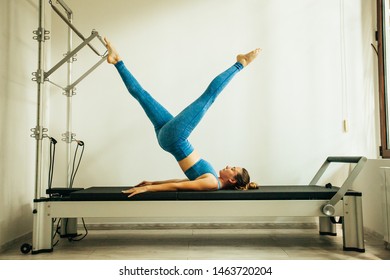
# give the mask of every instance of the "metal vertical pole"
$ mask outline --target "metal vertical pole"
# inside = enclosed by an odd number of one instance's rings
[[[72,132],[72,123],[73,119],[72,108],[73,88],[69,87],[72,83],[72,65],[74,60],[74,56],[70,56],[67,62],[67,87],[66,94],[67,102],[66,131],[65,135],[66,147],[67,173],[66,180],[66,186],[69,188],[73,187],[71,186],[72,166],[73,168],[72,159],[72,143],[74,135]],[[62,218],[61,229],[60,235],[63,237],[77,236],[77,218]],[[68,47],[67,54],[71,53],[73,46],[73,32],[69,25],[68,28]],[[61,0],[60,3],[66,11],[69,23],[72,24],[73,18],[73,14],[68,6],[63,6],[66,4]]]
[[[38,68],[35,74],[37,83],[37,123],[35,129],[32,130],[36,139],[36,160],[35,164],[36,168],[35,181],[35,189],[34,198],[36,199],[41,196],[42,184],[42,168],[43,160],[42,162],[43,152],[42,145],[43,135],[45,130],[43,127],[43,103],[44,79],[44,49],[45,31],[44,27],[45,21],[45,17],[44,0],[39,0],[39,24],[38,29],[35,34],[38,41]]]
[[[32,250],[32,254],[43,252],[51,252],[53,247],[52,244],[52,220],[49,216],[45,215],[46,204],[41,203],[39,199],[41,197],[42,185],[42,179],[43,151],[42,146],[43,138],[47,136],[44,133],[48,131],[43,126],[43,98],[45,77],[44,66],[44,56],[45,52],[44,45],[45,40],[50,38],[45,35],[50,33],[45,30],[45,13],[44,0],[39,0],[39,25],[37,30],[33,32],[36,36],[33,37],[38,41],[38,71],[32,74],[36,77],[32,79],[37,82],[37,123],[35,128],[30,130],[34,133],[30,135],[36,139],[36,163],[35,186],[33,218]]]
[[[72,161],[72,142],[73,138],[72,129],[72,103],[73,89],[67,89],[66,93],[67,103],[67,114],[66,129],[67,129],[66,136],[66,143],[67,147],[66,151],[67,157],[66,156],[67,164],[67,174],[66,178],[67,178],[66,186],[71,188],[71,183]],[[73,57],[70,57],[68,61],[67,72],[67,86],[72,85],[72,69]],[[69,54],[72,50],[73,45],[72,41],[73,37],[72,31],[70,27],[68,27],[68,52]],[[73,14],[67,10],[68,19],[71,24],[73,19]]]

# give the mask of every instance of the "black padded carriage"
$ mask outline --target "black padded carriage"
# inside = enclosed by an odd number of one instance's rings
[[[129,189],[129,187],[92,187],[77,191],[71,193],[69,199],[73,201],[122,201],[126,200],[147,201],[182,200],[325,200],[330,200],[337,192],[340,188],[332,186],[330,187],[301,185],[281,186],[261,186],[257,189],[246,190],[229,190],[207,191],[183,191],[161,192],[155,192],[141,193],[128,199],[127,195],[122,193],[123,190]],[[348,190],[346,195],[353,196],[362,196],[360,192]]]

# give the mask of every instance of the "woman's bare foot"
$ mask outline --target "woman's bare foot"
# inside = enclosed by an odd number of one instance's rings
[[[108,49],[107,62],[110,64],[115,64],[121,60],[121,59],[118,52],[116,50],[111,44],[105,36],[104,38],[104,42],[105,40],[107,51]]]
[[[237,62],[240,62],[244,67],[246,66],[254,60],[260,52],[262,50],[259,48],[256,49],[246,54],[239,54],[237,57]]]

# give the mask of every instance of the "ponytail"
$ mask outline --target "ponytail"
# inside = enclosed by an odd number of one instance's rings
[[[235,188],[238,190],[244,190],[257,189],[259,188],[258,184],[254,182],[251,182],[243,186],[239,186]]]
[[[250,177],[248,171],[244,168],[242,168],[242,172],[241,174],[237,174],[236,178],[237,182],[234,187],[234,189],[239,190],[245,190],[254,189],[258,189],[258,185],[254,182],[250,182]]]

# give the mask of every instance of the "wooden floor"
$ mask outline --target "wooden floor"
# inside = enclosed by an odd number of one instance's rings
[[[5,260],[225,260],[229,259],[248,260],[390,260],[390,250],[387,249],[380,237],[365,233],[365,253],[343,251],[343,240],[340,228],[336,237],[318,235],[318,228],[294,228],[290,226],[285,228],[227,228],[223,228],[184,228],[110,229],[101,229],[89,230],[87,237],[80,241],[69,241],[64,238],[60,239],[52,253],[30,254],[21,254],[20,249],[20,244],[16,244],[0,254],[0,259]],[[85,232],[80,230],[80,234]]]

